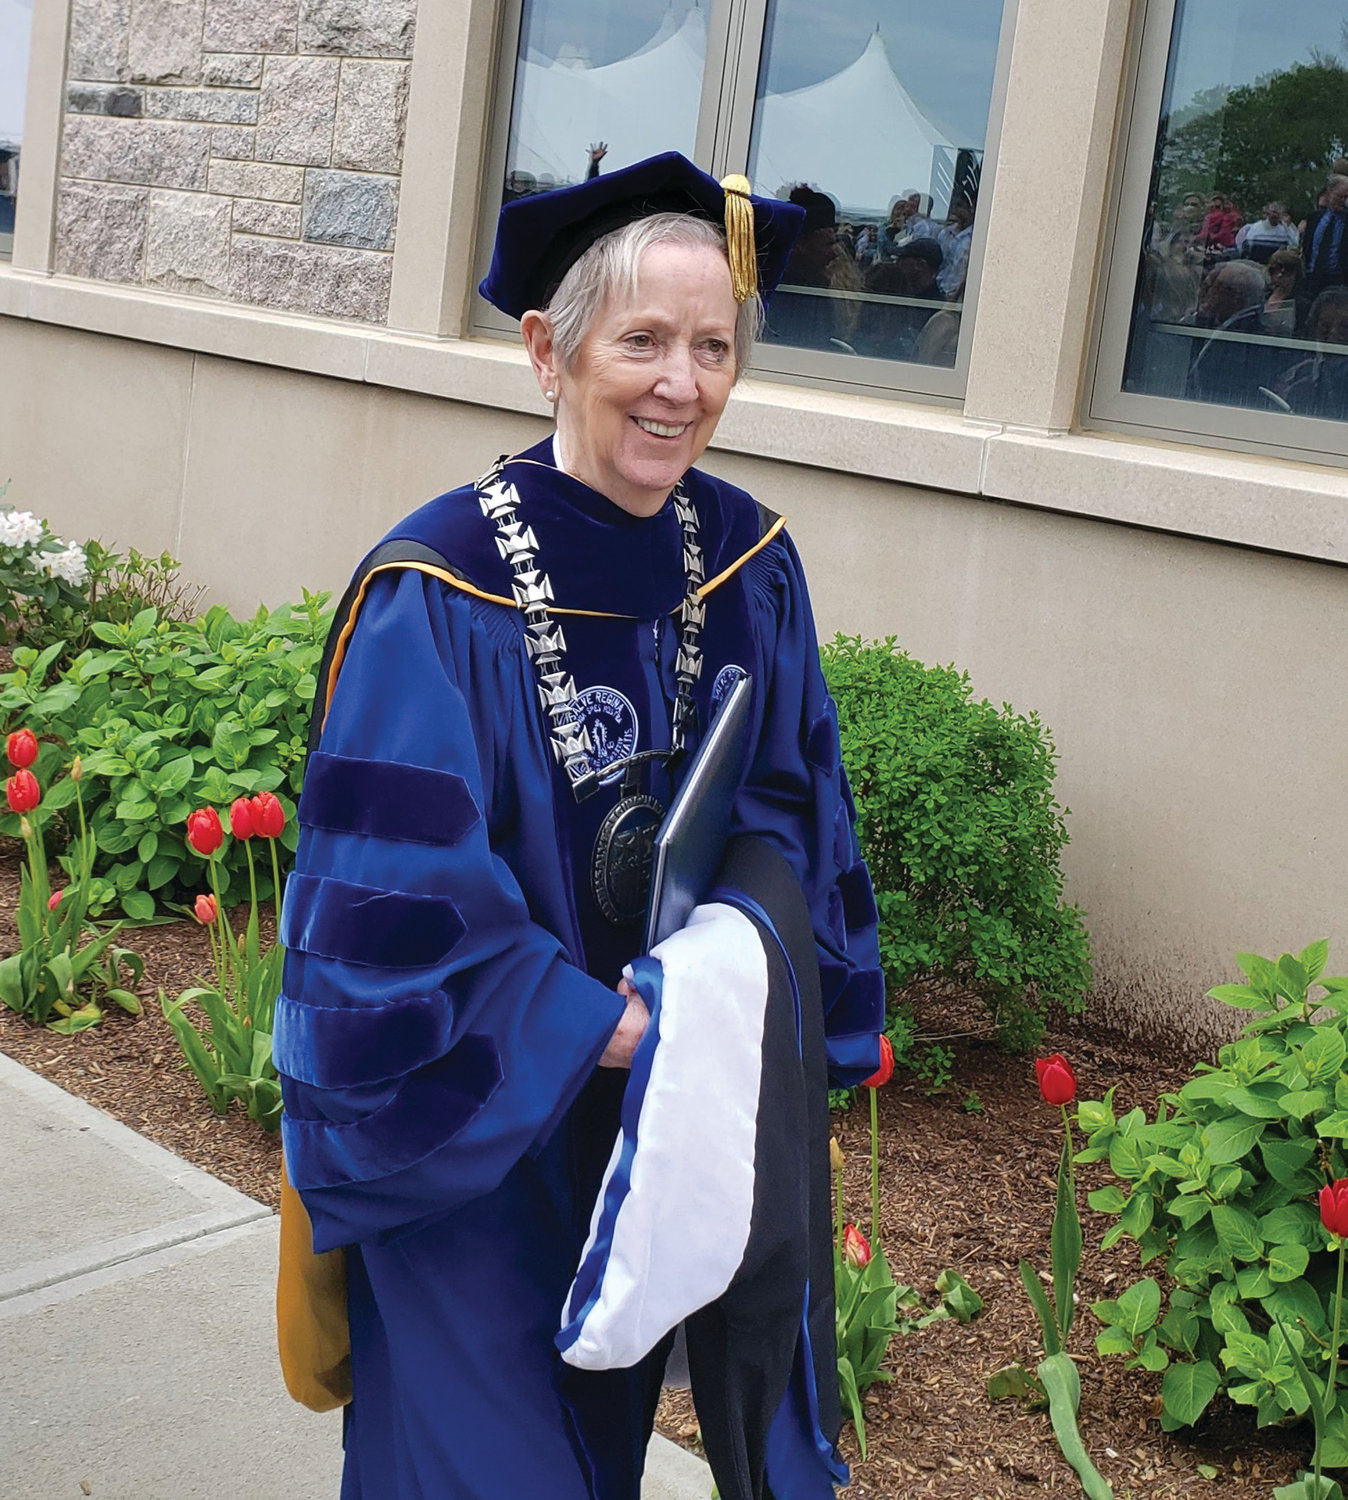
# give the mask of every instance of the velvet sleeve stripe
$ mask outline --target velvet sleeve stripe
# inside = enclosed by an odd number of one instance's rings
[[[287,883],[282,919],[282,942],[287,949],[362,966],[395,969],[432,967],[442,964],[465,935],[466,926],[455,903],[447,897],[393,892],[325,877],[293,873]]]
[[[298,817],[305,826],[396,841],[449,846],[456,844],[479,820],[480,813],[463,778],[454,773],[411,764],[336,755],[320,751],[309,757]]]
[[[328,1089],[348,1088],[396,1079],[441,1057],[449,1048],[454,1017],[452,1002],[442,989],[430,993],[370,1006],[350,1005],[325,1008],[281,993],[277,1002],[273,1059],[280,1072],[312,1087]]]
[[[287,1172],[300,1191],[376,1180],[425,1158],[459,1134],[501,1087],[503,1076],[498,1050],[489,1036],[468,1033],[444,1058],[410,1075],[382,1106],[356,1119],[345,1121],[305,1118],[287,1110],[284,1123]]]

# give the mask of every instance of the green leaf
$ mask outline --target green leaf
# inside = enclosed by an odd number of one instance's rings
[[[1206,1156],[1211,1164],[1234,1163],[1247,1155],[1259,1139],[1266,1127],[1263,1120],[1251,1120],[1243,1117],[1217,1119],[1204,1128],[1202,1139]]]
[[[1317,1029],[1315,1034],[1300,1052],[1301,1066],[1308,1079],[1315,1083],[1334,1079],[1341,1070],[1348,1055],[1348,1045],[1342,1032],[1336,1026],[1324,1026]]]
[[[1154,1325],[1160,1312],[1161,1294],[1158,1283],[1153,1278],[1145,1278],[1127,1289],[1117,1300],[1117,1313],[1113,1321],[1134,1339]]]
[[[986,1382],[986,1390],[990,1400],[1015,1399],[1033,1402],[1043,1402],[1047,1400],[1047,1395],[1041,1382],[1020,1364],[1016,1363],[1005,1367],[993,1373]]]
[[[1058,1327],[1065,1342],[1071,1330],[1075,1314],[1074,1289],[1082,1254],[1082,1235],[1075,1197],[1075,1186],[1069,1144],[1065,1139],[1061,1152],[1057,1183],[1057,1201],[1051,1233],[1051,1259]]]
[[[1268,1258],[1270,1276],[1273,1282],[1283,1283],[1296,1280],[1304,1274],[1309,1264],[1309,1250],[1306,1245],[1297,1243],[1275,1245],[1270,1248]]]
[[[965,1279],[952,1269],[945,1269],[936,1278],[936,1290],[941,1295],[943,1305],[959,1322],[967,1324],[984,1308],[984,1301],[969,1285]]]
[[[1063,1455],[1078,1475],[1088,1500],[1114,1500],[1114,1492],[1092,1463],[1080,1438],[1077,1421],[1080,1398],[1080,1381],[1075,1366],[1068,1355],[1060,1352],[1049,1356],[1037,1366],[1037,1373],[1047,1393],[1053,1429]]]
[[[1313,982],[1322,974],[1328,960],[1329,950],[1329,940],[1318,940],[1308,945],[1297,957],[1307,975],[1308,981]]]
[[[127,916],[135,921],[147,921],[155,915],[155,899],[145,891],[126,891],[121,897],[121,905]]]
[[[1019,1263],[1019,1271],[1028,1296],[1040,1322],[1043,1343],[1047,1355],[1051,1356],[1059,1353],[1062,1348],[1062,1341],[1055,1314],[1039,1277],[1028,1261],[1022,1259]]]
[[[1348,1111],[1336,1110],[1317,1122],[1317,1132],[1321,1138],[1341,1139],[1348,1138]]]
[[[1327,1109],[1330,1101],[1328,1094],[1322,1089],[1315,1089],[1291,1091],[1282,1095],[1279,1101],[1282,1108],[1293,1118],[1301,1119],[1309,1114]]]
[[[1088,1203],[1091,1209],[1097,1212],[1116,1215],[1122,1211],[1128,1201],[1122,1191],[1116,1186],[1110,1185],[1092,1192],[1088,1196]]]
[[[1284,1118],[1286,1112],[1278,1099],[1268,1094],[1248,1088],[1238,1087],[1231,1090],[1227,1100],[1228,1105],[1249,1116],[1267,1120]]]
[[[159,839],[159,833],[155,830],[151,830],[144,833],[137,844],[137,856],[143,863],[148,864],[153,860],[157,851]]]
[[[1215,986],[1206,992],[1208,996],[1234,1007],[1251,1010],[1270,1010],[1274,1003],[1268,996],[1250,987],[1231,984]]]
[[[1318,1147],[1314,1137],[1305,1137],[1297,1139],[1265,1139],[1260,1141],[1260,1150],[1269,1173],[1280,1183],[1290,1188],[1304,1189],[1303,1176]]]
[[[1264,1243],[1254,1216],[1245,1210],[1230,1204],[1217,1204],[1212,1209],[1212,1220],[1223,1254],[1237,1260],[1252,1262],[1263,1258]]]
[[[1162,1381],[1161,1394],[1163,1407],[1180,1425],[1193,1426],[1201,1416],[1222,1384],[1220,1373],[1209,1360],[1201,1360],[1194,1362],[1172,1363]]]

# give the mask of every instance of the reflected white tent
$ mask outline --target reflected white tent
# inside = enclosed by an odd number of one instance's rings
[[[695,5],[677,28],[670,12],[658,32],[638,51],[614,63],[592,68],[575,59],[561,59],[545,65],[530,56],[519,66],[507,169],[562,184],[582,180],[587,170],[589,145],[604,140],[610,148],[602,167],[608,171],[670,149],[693,155],[706,49],[706,15]]]
[[[942,210],[948,201],[949,181],[957,153],[956,143],[922,111],[898,78],[878,27],[855,62],[826,80],[788,93],[766,94],[756,110],[752,176],[758,191],[775,194],[805,182],[832,196],[847,213],[884,217],[893,198],[910,187],[933,193]]]
[[[29,40],[33,10],[31,0],[0,0],[0,145],[17,145],[22,138],[29,50]]]

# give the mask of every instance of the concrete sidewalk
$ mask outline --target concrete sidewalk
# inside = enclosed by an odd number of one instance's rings
[[[0,1054],[0,1495],[7,1500],[220,1500],[336,1500],[341,1469],[340,1414],[314,1415],[292,1403],[282,1385],[274,1344],[273,1297],[278,1221],[268,1210]],[[652,1443],[643,1500],[709,1500],[712,1480],[705,1464],[657,1436]]]

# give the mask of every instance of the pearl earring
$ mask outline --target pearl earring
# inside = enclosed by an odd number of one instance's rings
[[[544,392],[545,398],[547,401],[551,402],[555,400],[556,394],[554,390],[549,389]]]

